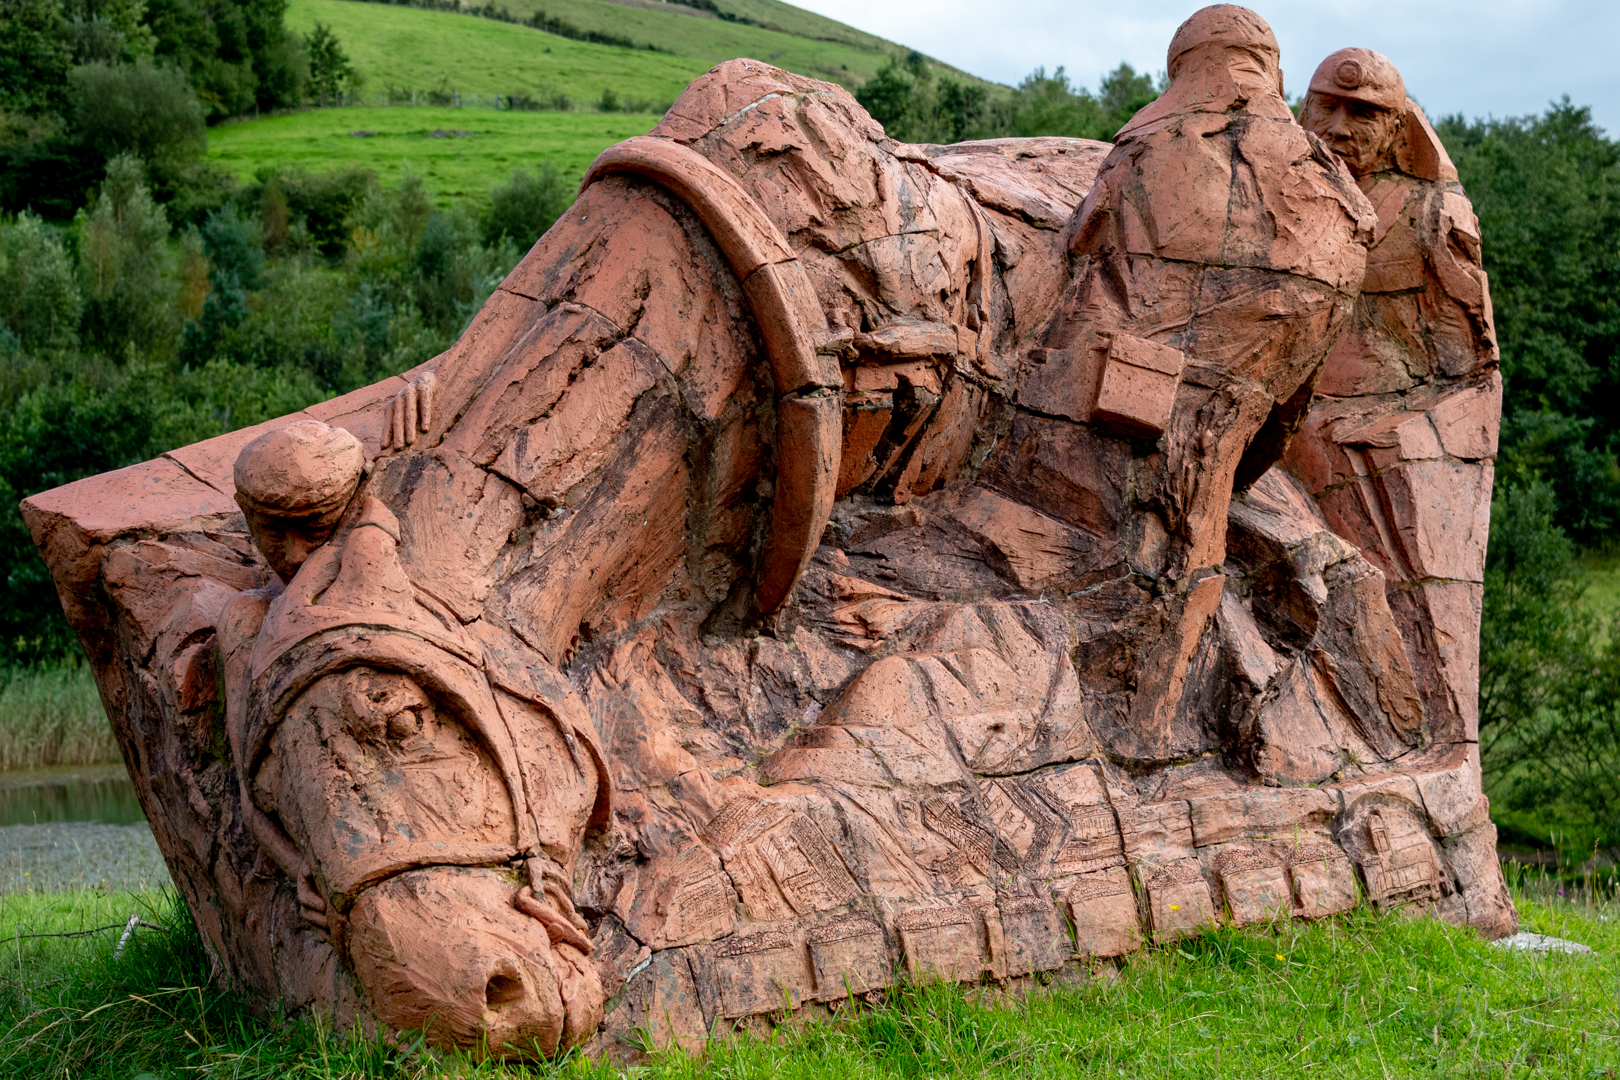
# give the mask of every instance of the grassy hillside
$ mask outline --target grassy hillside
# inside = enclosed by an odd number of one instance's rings
[[[837,41],[865,49],[892,50],[899,48],[894,43],[823,16],[778,0],[718,0],[716,7],[726,14],[749,19],[762,26],[814,40]]]
[[[723,0],[720,10],[761,25],[727,21],[693,8],[651,0],[505,0],[511,13],[524,19],[540,9],[585,31],[616,34],[656,48],[626,48],[573,40],[525,26],[462,14],[355,0],[290,0],[288,27],[307,34],[319,22],[332,28],[365,81],[365,107],[318,110],[222,125],[210,130],[208,158],[244,180],[271,166],[319,171],[365,166],[392,185],[406,167],[426,177],[442,203],[461,196],[479,202],[515,168],[531,168],[549,159],[572,183],[603,148],[656,124],[655,115],[593,112],[605,92],[645,108],[667,106],[694,79],[721,61],[747,55],[798,72],[855,86],[873,76],[900,46],[775,0]],[[465,97],[523,94],[544,101],[565,94],[578,112],[528,112],[400,106],[413,89],[424,106],[429,91],[454,91]],[[435,132],[462,132],[460,137],[433,137]]]
[[[870,44],[857,45],[837,40],[830,41],[721,20],[710,13],[679,5],[642,0],[635,5],[604,0],[497,0],[514,15],[526,19],[539,10],[583,30],[628,37],[639,46],[654,46],[657,50],[696,62],[700,72],[730,58],[749,57],[773,63],[792,71],[853,86],[873,76],[896,48],[873,38]],[[353,3],[357,0],[315,0],[327,4]]]
[[[523,26],[452,13],[342,0],[292,0],[287,17],[288,27],[307,33],[317,20],[331,27],[366,80],[366,98],[385,100],[388,87],[426,91],[443,85],[465,94],[483,95],[525,93],[538,96],[563,92],[583,105],[596,100],[609,88],[621,97],[668,104],[696,77],[713,65],[709,60],[570,40]]]
[[[394,184],[405,166],[424,177],[443,203],[453,198],[466,198],[483,205],[492,187],[518,168],[532,169],[548,159],[574,185],[592,160],[606,147],[629,137],[646,133],[659,119],[650,115],[497,111],[487,108],[406,108],[342,108],[317,110],[220,126],[210,131],[208,159],[229,169],[245,182],[265,167],[300,168],[312,173],[338,168],[361,167],[375,169],[386,184]]]
[[[291,0],[287,26],[307,34],[317,20],[332,27],[367,82],[368,97],[393,87],[423,90],[444,84],[465,94],[565,93],[582,104],[594,101],[609,87],[621,97],[667,105],[696,76],[728,58],[749,57],[853,88],[870,78],[902,47],[788,5],[757,0],[733,0],[721,9],[764,25],[751,25],[719,19],[713,13],[657,0],[502,0],[509,13],[525,20],[540,11],[582,30],[630,38],[638,47],[630,49],[578,41],[522,26],[451,13],[346,0]]]

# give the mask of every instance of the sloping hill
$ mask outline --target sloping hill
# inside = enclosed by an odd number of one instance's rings
[[[757,25],[812,40],[839,41],[859,48],[894,51],[902,47],[884,39],[823,16],[778,0],[715,0],[714,9],[729,17],[746,19]],[[692,0],[696,4],[703,4],[705,0]]]
[[[476,16],[354,0],[291,0],[286,19],[291,29],[308,33],[317,21],[331,27],[366,80],[368,97],[394,90],[452,89],[463,94],[564,94],[579,104],[597,101],[604,90],[652,105],[667,105],[691,79],[721,61],[743,56],[763,60],[798,73],[840,83],[852,89],[875,75],[891,56],[905,52],[901,46],[774,0],[692,0],[715,7],[715,11],[658,0],[501,0],[500,6],[519,21],[541,14],[575,32],[630,40],[635,48],[604,45]]]
[[[208,160],[229,170],[244,184],[266,167],[318,172],[359,167],[373,170],[389,187],[397,183],[405,168],[424,178],[442,207],[459,198],[487,206],[490,189],[519,169],[535,169],[549,161],[572,187],[578,183],[590,163],[606,146],[646,132],[658,122],[657,116],[618,113],[520,112],[482,108],[406,108],[327,108],[224,125],[210,131]]]
[[[668,105],[689,82],[713,63],[668,52],[622,48],[568,39],[524,26],[460,14],[349,0],[292,0],[285,20],[290,28],[307,34],[317,21],[331,27],[364,79],[366,100],[386,103],[389,91],[419,91],[424,105],[427,91],[442,88],[464,95],[525,94],[543,97],[562,92],[586,109],[610,89],[620,97]]]
[[[687,0],[702,7],[651,0],[501,0],[512,17],[524,20],[539,12],[570,27],[570,32],[629,38],[637,47],[607,45],[549,33],[518,22],[364,0],[290,0],[286,20],[291,29],[308,34],[318,22],[331,28],[365,81],[361,107],[330,108],[224,124],[209,132],[209,158],[246,181],[269,166],[305,170],[369,167],[391,186],[407,167],[426,178],[443,203],[457,197],[486,202],[489,190],[515,170],[550,161],[572,184],[604,147],[650,128],[690,81],[721,61],[745,55],[855,89],[903,47],[776,0]],[[490,107],[517,94],[550,104],[561,94],[569,100],[569,110],[529,112]],[[627,112],[603,112],[598,106],[608,91]]]

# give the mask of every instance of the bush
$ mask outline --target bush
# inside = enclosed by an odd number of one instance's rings
[[[304,41],[300,36],[290,32],[284,32],[272,43],[267,45],[260,53],[256,67],[259,76],[258,105],[265,108],[291,108],[303,100],[309,69],[309,58]]]
[[[66,102],[67,73],[72,63],[72,51],[62,34],[63,12],[61,0],[5,0],[0,7],[0,111],[34,113],[60,109]]]
[[[201,107],[183,72],[142,59],[136,63],[112,65],[96,63],[78,66],[70,74],[73,126],[79,141],[102,161],[123,154],[132,154],[152,163],[175,164],[200,157],[206,148],[206,135]]]
[[[306,41],[305,48],[308,59],[308,90],[317,105],[341,105],[343,92],[355,83],[357,75],[339,41],[329,27],[317,21],[313,31]]]
[[[1510,474],[1496,489],[1485,583],[1480,659],[1480,742],[1486,785],[1498,810],[1516,811],[1534,824],[1557,823],[1582,846],[1620,847],[1620,645],[1613,630],[1582,610],[1579,572],[1572,543],[1557,523],[1558,503],[1552,486],[1533,476]]]
[[[169,226],[165,211],[154,203],[145,182],[142,162],[130,155],[120,155],[109,162],[103,187],[91,210],[81,210],[75,222],[80,256],[80,280],[86,304],[83,320],[83,336],[89,345],[113,356],[122,353],[127,342],[146,352],[161,348],[172,331],[168,289],[164,274]]]
[[[491,207],[484,221],[483,232],[487,243],[494,244],[502,238],[508,238],[525,250],[551,227],[572,203],[573,193],[550,161],[542,163],[537,172],[514,170],[510,183],[493,188],[491,195]]]
[[[25,350],[51,350],[76,346],[83,303],[71,260],[56,230],[24,211],[11,226],[0,227],[0,320],[16,337]]]
[[[891,137],[904,141],[947,143],[978,138],[1050,136],[1108,139],[1138,110],[1155,99],[1160,89],[1151,77],[1122,64],[1103,78],[1098,96],[1072,84],[1061,67],[1048,77],[1044,68],[1037,68],[1004,98],[992,99],[986,87],[936,74],[922,55],[914,52],[904,59],[894,58],[855,95]]]
[[[256,289],[262,287],[265,259],[256,223],[242,217],[233,204],[227,204],[218,211],[212,212],[199,232],[214,275],[231,278],[243,289]]]
[[[359,205],[377,185],[376,175],[367,169],[355,168],[317,174],[295,171],[265,170],[258,175],[259,184],[240,193],[240,200],[250,207],[256,205],[263,242],[268,252],[284,242],[298,249],[292,237],[302,234],[302,241],[325,258],[335,260],[342,256],[350,238],[349,219]],[[285,213],[285,235],[279,234],[271,219]],[[284,210],[271,209],[278,199],[283,204]]]
[[[1109,124],[1101,105],[1084,89],[1072,85],[1063,67],[1059,67],[1049,77],[1043,67],[1035,70],[1020,83],[1008,106],[1008,129],[1010,134],[1021,137],[1049,135],[1083,138],[1111,137],[1112,132],[1106,132]]]
[[[216,361],[182,372],[136,357],[119,366],[97,358],[81,357],[60,362],[0,416],[0,503],[10,511],[0,517],[0,664],[50,662],[78,655],[78,642],[63,618],[52,581],[15,507],[22,497],[82,478],[149,459],[164,451],[304,408],[325,396],[308,373],[294,367],[257,368]]]

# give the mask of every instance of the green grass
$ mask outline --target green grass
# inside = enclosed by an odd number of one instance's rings
[[[355,66],[365,75],[367,98],[385,97],[388,86],[425,91],[445,84],[464,95],[525,93],[536,96],[564,92],[583,104],[597,100],[610,87],[621,97],[669,104],[695,78],[713,65],[700,59],[575,41],[522,26],[453,13],[343,0],[292,0],[285,20],[290,29],[308,32],[317,20],[332,27]]]
[[[471,109],[398,107],[322,109],[216,127],[210,131],[208,158],[246,181],[264,167],[300,168],[312,172],[357,167],[375,169],[386,183],[396,183],[403,167],[425,177],[442,201],[457,197],[486,203],[491,186],[507,180],[514,169],[535,167],[549,159],[571,183],[577,183],[590,163],[604,148],[631,136],[645,134],[658,120],[647,115],[517,112]],[[429,138],[434,130],[471,132],[471,137]],[[349,134],[360,130],[376,132],[365,138]]]
[[[1505,952],[1444,923],[1360,910],[1344,918],[1267,929],[1221,930],[1138,955],[1116,972],[1006,1000],[994,988],[906,987],[835,1022],[782,1027],[771,1040],[741,1036],[713,1045],[703,1061],[669,1053],[634,1071],[638,1077],[741,1080],[745,1078],[1034,1077],[1339,1077],[1502,1076],[1613,1077],[1620,1068],[1620,904],[1537,899],[1525,891],[1518,897],[1525,928],[1590,943],[1597,956],[1551,956]],[[361,1037],[338,1036],[314,1021],[255,1020],[231,994],[212,988],[198,938],[171,895],[90,894],[0,898],[0,938],[123,922],[133,913],[172,929],[138,932],[123,957],[113,958],[117,930],[77,939],[0,940],[0,1076],[128,1079],[144,1071],[155,1077],[282,1078],[621,1076],[619,1068],[578,1059],[527,1068],[480,1065]]]
[[[208,158],[245,182],[269,166],[318,172],[355,167],[373,168],[386,183],[396,183],[404,167],[424,176],[443,204],[460,197],[485,204],[491,186],[506,180],[512,171],[550,160],[572,183],[607,145],[650,130],[658,116],[590,111],[608,89],[621,100],[666,106],[694,79],[723,59],[749,55],[809,75],[856,84],[872,76],[898,46],[774,0],[727,0],[725,10],[782,28],[768,29],[690,15],[691,9],[671,4],[664,12],[600,0],[508,0],[513,15],[526,16],[540,8],[583,29],[610,32],[657,45],[660,52],[579,42],[518,25],[466,15],[354,0],[290,0],[286,23],[305,33],[318,21],[331,26],[366,81],[362,107],[325,109],[223,124],[209,131]],[[487,107],[495,96],[516,93],[543,100],[561,92],[571,97],[578,112],[513,112]],[[457,90],[467,108],[426,106],[428,90]],[[416,89],[418,106],[386,105],[394,97]],[[469,137],[430,138],[434,131],[467,132]]]
[[[1582,602],[1587,611],[1602,618],[1613,618],[1620,614],[1620,555],[1612,552],[1588,552],[1581,556],[1580,565],[1583,572],[1585,589],[1582,598]]]
[[[122,761],[93,679],[85,666],[0,674],[0,770],[60,765],[84,765]]]
[[[777,0],[719,0],[716,6],[726,13],[750,19],[763,26],[798,36],[818,40],[839,41],[862,48],[895,50],[901,47],[884,39],[799,7]]]
[[[575,41],[525,27],[486,20],[479,30],[456,25],[477,17],[341,0],[292,0],[286,20],[291,28],[307,33],[317,20],[332,27],[367,80],[370,95],[394,87],[426,89],[444,82],[466,94],[562,91],[584,104],[598,99],[605,88],[639,100],[672,101],[692,78],[718,63],[741,56],[766,61],[796,73],[840,83],[852,89],[875,75],[891,56],[907,51],[902,46],[775,0],[729,0],[723,8],[761,25],[733,23],[679,4],[632,5],[601,0],[502,0],[509,13],[525,20],[539,10],[581,29],[631,39],[636,50]],[[940,66],[960,77],[981,81],[945,65]],[[456,38],[449,52],[440,48]]]
[[[871,38],[871,45],[857,47],[843,40],[825,40],[719,20],[679,5],[663,3],[661,11],[598,0],[503,0],[511,13],[525,19],[540,9],[581,29],[624,36],[641,46],[652,45],[658,50],[701,62],[703,70],[726,60],[743,57],[765,61],[800,74],[841,83],[852,88],[874,76],[898,47]],[[356,0],[323,0],[331,4],[352,3]]]

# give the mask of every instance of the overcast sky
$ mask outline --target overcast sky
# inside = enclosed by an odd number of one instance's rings
[[[1296,0],[1289,4],[1258,2],[1250,5],[1270,22],[1279,40],[1288,94],[1301,93],[1320,58],[1341,46],[1364,46],[1388,55],[1402,72],[1410,94],[1433,116],[1451,114],[1510,116],[1539,112],[1566,92],[1576,104],[1591,105],[1596,122],[1620,136],[1620,0],[1425,0],[1419,3],[1384,0]],[[1014,85],[1035,66],[1065,66],[1072,79],[1094,89],[1101,74],[1123,61],[1156,74],[1165,67],[1165,50],[1175,29],[1199,4],[1149,0],[794,0],[798,5],[912,47],[981,77]]]

